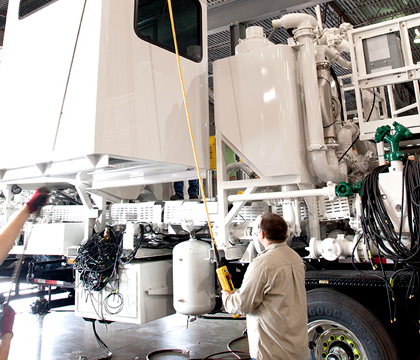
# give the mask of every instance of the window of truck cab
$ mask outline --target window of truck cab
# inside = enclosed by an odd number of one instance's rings
[[[135,17],[134,26],[136,34],[142,39],[146,41],[170,51],[175,52],[169,12],[167,0],[136,0],[135,5]],[[201,5],[199,0],[172,0],[172,6],[179,54],[184,57],[199,63],[202,58],[202,28]]]
[[[41,9],[49,5],[54,2],[59,1],[57,0],[20,0],[19,9],[19,19],[21,19],[28,16]]]

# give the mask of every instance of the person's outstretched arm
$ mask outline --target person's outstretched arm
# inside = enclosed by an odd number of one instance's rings
[[[9,252],[13,246],[16,239],[19,234],[21,229],[28,218],[30,214],[29,207],[25,204],[23,208],[17,213],[13,217],[8,223],[0,234],[0,264],[4,261],[8,255]]]
[[[20,231],[30,214],[37,211],[46,204],[49,194],[49,189],[43,187],[36,190],[32,197],[23,207],[20,211],[16,213],[4,228],[0,235],[0,264],[5,260],[9,252],[13,246],[15,240],[19,234]]]
[[[7,333],[1,338],[0,343],[0,360],[7,360],[8,358],[11,341],[13,336],[11,333]]]

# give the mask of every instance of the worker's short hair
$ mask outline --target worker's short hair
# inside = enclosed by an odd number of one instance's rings
[[[265,232],[265,237],[269,240],[273,242],[284,242],[287,238],[288,226],[285,220],[280,216],[276,214],[267,212],[261,215],[260,226],[261,230]]]

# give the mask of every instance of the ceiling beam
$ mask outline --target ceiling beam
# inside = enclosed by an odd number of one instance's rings
[[[335,13],[341,18],[342,22],[346,22],[351,24],[354,25],[351,21],[349,17],[333,2],[335,1],[330,1],[329,4]]]
[[[325,0],[227,0],[214,5],[208,4],[208,30],[210,34],[228,29],[229,25],[239,23],[257,21],[283,15],[283,14],[328,2]]]

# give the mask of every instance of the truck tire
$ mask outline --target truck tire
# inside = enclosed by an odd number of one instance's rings
[[[397,360],[398,356],[392,341],[383,325],[374,314],[357,301],[337,291],[330,289],[319,288],[307,292],[308,329],[309,345],[311,352],[309,359],[322,360]]]

